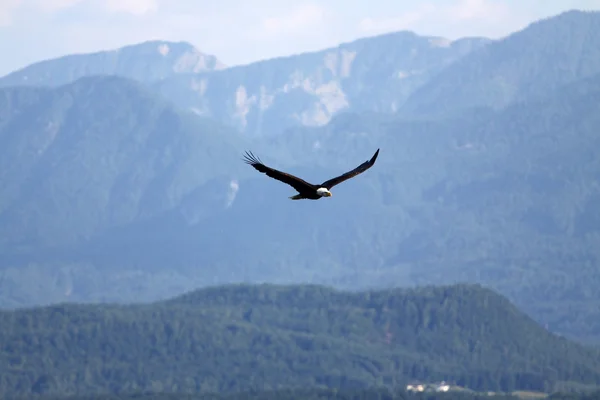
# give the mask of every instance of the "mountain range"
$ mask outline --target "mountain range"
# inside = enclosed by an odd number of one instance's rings
[[[600,211],[600,163],[595,151],[600,143],[600,12],[570,11],[532,24],[502,39],[468,38],[453,41],[403,32],[362,39],[327,50],[229,68],[185,43],[148,42],[109,52],[75,55],[40,62],[0,78],[0,306],[7,308],[63,302],[155,301],[203,286],[236,282],[319,283],[349,289],[477,282],[499,291],[550,331],[583,341],[600,342],[600,293]],[[258,173],[240,161],[244,150],[250,149],[269,165],[317,183],[348,170],[369,158],[378,147],[382,150],[375,166],[364,174],[335,188],[333,197],[315,202],[289,202],[293,190]]]
[[[351,110],[362,111],[393,112],[400,108],[406,99],[414,90],[454,61],[489,42],[486,38],[468,38],[452,41],[437,37],[419,36],[412,32],[398,32],[359,40],[321,51],[262,61],[248,65],[227,68],[214,57],[205,55],[188,44],[152,41],[112,51],[83,55],[68,56],[40,62],[0,78],[0,87],[19,85],[54,87],[71,83],[85,76],[107,74],[130,78],[146,83],[154,90],[180,107],[219,121],[247,135],[261,135],[276,134],[295,126],[321,126],[327,123],[337,114]]]
[[[86,54],[74,54],[38,62],[8,74],[0,79],[0,86],[43,86],[54,87],[67,84],[84,77],[92,75],[116,75],[129,78],[146,83],[151,83],[181,74],[189,74],[210,71],[218,71],[227,67],[214,56],[205,54],[186,42],[149,41],[143,43],[127,46],[109,51],[102,51]]]

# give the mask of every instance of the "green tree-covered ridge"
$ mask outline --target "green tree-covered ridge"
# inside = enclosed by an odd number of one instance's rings
[[[2,397],[35,393],[64,395],[139,392],[227,392],[311,387],[354,388],[384,386],[402,388],[412,379],[428,382],[445,380],[476,390],[510,391],[520,389],[553,391],[559,388],[600,384],[600,353],[547,332],[500,295],[476,285],[460,285],[403,290],[348,292],[317,286],[236,285],[199,290],[176,298],[151,304],[123,305],[86,305],[66,304],[0,313],[0,385]]]
[[[523,400],[538,399],[559,400],[596,400],[600,394],[600,392],[568,393],[555,393],[549,396],[537,393],[525,392],[510,394],[484,393],[477,393],[466,391],[415,393],[398,390],[390,390],[383,388],[373,388],[371,389],[286,389],[271,391],[247,391],[223,394],[180,394],[158,393],[141,393],[132,395],[124,394],[120,395],[76,396],[45,396],[37,397],[38,400],[129,400],[133,399],[140,400],[255,400],[341,400]]]

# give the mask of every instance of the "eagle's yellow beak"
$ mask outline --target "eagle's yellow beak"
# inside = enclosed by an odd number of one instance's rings
[[[332,195],[332,193],[331,192],[327,192],[326,195],[327,197],[331,197]]]

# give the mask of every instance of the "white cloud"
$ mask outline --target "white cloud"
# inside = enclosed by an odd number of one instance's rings
[[[139,16],[158,11],[158,0],[0,0],[0,26],[5,26],[12,25],[15,12],[19,7],[30,15],[52,13],[73,7],[80,4],[97,8],[105,12],[112,13],[125,13]]]
[[[294,8],[289,14],[266,18],[262,22],[262,28],[267,35],[291,34],[307,32],[315,25],[323,22],[325,13],[323,8],[314,4],[305,4]]]
[[[142,15],[155,12],[158,10],[158,0],[106,0],[105,3],[106,8],[111,12],[120,12],[127,13],[135,15]]]
[[[71,7],[85,0],[37,0],[34,4],[42,10],[45,11],[55,11]]]
[[[425,3],[418,7],[417,9],[406,12],[399,16],[394,17],[372,18],[368,17],[363,19],[359,22],[359,30],[366,32],[395,31],[393,30],[411,29],[428,16],[436,12],[436,7],[429,3]]]
[[[225,207],[228,208],[232,205],[236,197],[237,193],[239,189],[239,185],[237,181],[236,180],[232,180],[229,185],[229,191],[228,191],[226,203]]]
[[[394,17],[366,18],[360,20],[358,27],[361,32],[379,32],[403,30],[412,30],[422,34],[428,34],[423,31],[423,26],[442,25],[447,27],[453,25],[462,25],[467,23],[487,24],[510,20],[511,15],[507,4],[494,0],[457,0],[448,5],[442,5],[430,3],[421,3],[418,7]]]
[[[0,0],[0,27],[7,26],[11,25],[12,21],[12,14],[15,9],[22,3],[22,0]]]
[[[461,21],[479,19],[495,19],[509,16],[507,5],[493,0],[462,0],[457,5],[449,7],[446,11],[452,20]]]

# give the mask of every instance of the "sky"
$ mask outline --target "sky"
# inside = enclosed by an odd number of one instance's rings
[[[499,38],[524,27],[533,21],[555,15],[570,9],[600,10],[600,0],[319,0],[219,0],[214,2],[206,0],[0,0],[0,76],[35,62],[68,54],[109,50],[149,40],[187,41],[205,53],[214,55],[227,66],[243,64],[264,59],[323,49],[359,38],[393,31],[410,30],[422,35],[442,36],[451,39],[467,36],[481,36]]]

